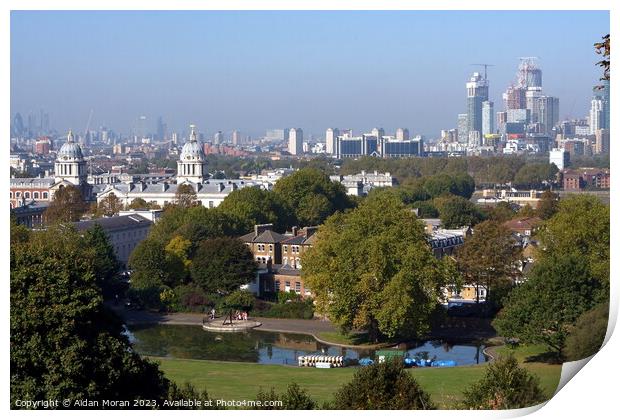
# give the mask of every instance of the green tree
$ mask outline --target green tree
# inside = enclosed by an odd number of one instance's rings
[[[601,203],[597,196],[582,194],[568,196],[562,199],[559,204],[559,211],[545,223],[539,234],[540,239],[544,246],[541,252],[543,256],[572,254],[585,259],[593,275],[600,283],[609,284],[610,248],[610,206]]]
[[[507,202],[499,202],[493,207],[484,209],[488,219],[497,222],[502,223],[512,219],[516,216],[516,212],[511,205]]]
[[[357,410],[361,409],[382,410],[416,410],[420,409],[427,410],[435,408],[428,394],[424,391],[413,377],[404,369],[402,361],[395,358],[389,361],[357,369],[351,382],[344,385],[335,393],[333,408],[340,410]]]
[[[537,206],[536,212],[539,217],[544,220],[550,219],[558,211],[559,205],[559,199],[558,194],[554,193],[549,190],[545,190],[541,196],[541,198]]]
[[[602,41],[594,44],[595,52],[600,55],[602,55],[603,59],[595,64],[599,65],[603,70],[603,75],[600,80],[610,80],[610,35],[608,34],[602,37]],[[597,87],[602,88],[602,85]]]
[[[377,341],[383,336],[392,338],[401,335],[413,335],[423,333],[428,328],[428,320],[438,301],[443,283],[452,280],[446,272],[445,264],[434,257],[427,243],[422,224],[417,219],[392,193],[372,195],[354,210],[345,214],[339,213],[329,218],[319,231],[316,244],[302,255],[304,280],[316,294],[316,301],[319,311],[329,315],[330,319],[345,332],[352,329],[368,330],[371,340]]]
[[[235,238],[222,237],[220,238],[208,239],[200,243],[191,266],[191,274],[193,281],[200,285],[205,291],[212,292],[229,293],[240,286],[249,282],[254,278],[257,265],[249,248],[239,240]]]
[[[132,202],[126,207],[130,210],[133,210],[148,209],[151,207],[149,205],[144,199],[140,198],[136,198],[132,200]]]
[[[95,250],[97,257],[95,261],[95,265],[97,278],[97,284],[102,290],[104,297],[112,297],[118,290],[119,283],[118,274],[121,266],[117,258],[113,247],[110,243],[107,235],[101,226],[97,223],[91,228],[85,232],[84,238],[90,248]]]
[[[123,206],[121,201],[115,194],[111,193],[109,194],[97,204],[95,216],[98,217],[104,216],[109,217],[119,213],[119,211],[123,210]]]
[[[530,188],[539,188],[546,184],[553,182],[559,169],[554,164],[544,163],[530,163],[521,167],[514,177],[514,184],[519,187]]]
[[[295,218],[294,223],[303,226],[320,225],[327,217],[338,211],[343,211],[348,208],[352,207],[352,201],[347,197],[345,187],[339,183],[332,182],[326,174],[318,169],[309,167],[300,170],[278,181],[274,187],[274,191],[290,209],[294,209]]]
[[[290,221],[293,217],[292,210],[288,209],[279,196],[273,192],[264,190],[257,188],[243,188],[230,193],[218,207],[218,210],[228,214],[239,223],[238,229],[244,232],[250,232],[256,224],[273,223],[276,231],[283,232],[290,225]]]
[[[196,192],[193,187],[189,184],[182,184],[177,186],[177,190],[175,194],[175,199],[176,205],[182,208],[187,208],[192,207],[198,205]]]
[[[585,260],[577,256],[569,254],[560,254],[539,259],[527,281],[512,291],[504,303],[504,307],[499,313],[493,323],[499,334],[505,337],[514,337],[523,342],[545,344],[560,359],[571,326],[581,314],[590,309],[596,304],[602,286],[593,277]]]
[[[130,295],[138,298],[142,303],[151,308],[159,309],[161,303],[160,296],[164,286],[174,286],[177,282],[175,277],[170,278],[168,272],[169,267],[164,248],[161,243],[152,239],[148,238],[138,244],[130,256],[129,261],[129,265],[133,271],[131,282]]]
[[[289,384],[285,393],[278,395],[273,387],[267,392],[260,389],[255,399],[262,402],[281,401],[283,405],[262,405],[255,409],[274,410],[312,410],[317,408],[317,404],[308,394],[306,390],[301,388],[297,383],[294,382]]]
[[[476,225],[473,235],[465,240],[464,244],[457,251],[457,263],[465,283],[473,285],[477,287],[484,286],[487,291],[486,303],[500,301],[494,298],[492,291],[496,289],[504,290],[510,286],[517,271],[515,266],[520,255],[520,248],[516,246],[510,231],[501,224],[493,221],[486,221]]]
[[[538,214],[537,210],[531,207],[530,204],[525,204],[525,205],[521,207],[517,213],[517,217],[526,218],[534,217],[538,216]]]
[[[565,352],[566,360],[571,361],[580,360],[593,355],[600,349],[603,343],[607,330],[609,318],[609,302],[606,301],[599,304],[592,309],[582,314],[577,320],[574,327],[570,332],[566,342]]]
[[[74,222],[80,221],[81,216],[87,211],[88,206],[84,200],[79,189],[72,185],[67,186],[60,186],[59,188],[54,194],[52,201],[44,213],[44,218],[47,224]]]
[[[96,251],[72,229],[52,227],[46,231],[34,234],[29,242],[14,244],[10,251],[11,278],[10,283],[10,331],[11,335],[10,376],[11,405],[17,400],[80,399],[100,400],[105,399],[114,400],[153,399],[160,403],[166,398],[170,384],[155,363],[144,360],[131,349],[128,339],[123,335],[122,322],[105,308],[97,280]]]
[[[250,311],[254,305],[255,301],[255,297],[251,292],[244,290],[235,290],[228,295],[224,300],[224,305],[227,309],[236,310],[241,310]]]
[[[487,365],[484,376],[481,380],[469,386],[464,392],[464,399],[462,404],[465,408],[479,410],[494,410],[523,408],[539,404],[548,399],[541,387],[539,379],[524,368],[520,367],[514,355],[510,355],[492,362]]]
[[[11,246],[14,244],[26,242],[29,240],[31,231],[26,227],[17,223],[16,218],[12,216],[10,220],[10,242]]]
[[[432,199],[427,201],[418,201],[414,202],[411,206],[418,209],[420,219],[421,218],[435,218],[439,216],[439,212],[433,204]]]
[[[434,206],[438,209],[440,218],[444,227],[449,229],[475,225],[483,220],[484,216],[478,207],[468,200],[462,197],[453,195],[444,195],[433,200]]]

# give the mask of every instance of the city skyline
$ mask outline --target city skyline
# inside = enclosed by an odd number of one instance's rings
[[[270,128],[301,127],[307,134],[324,135],[326,127],[352,128],[365,132],[376,126],[392,133],[398,127],[407,127],[411,133],[437,138],[440,130],[457,127],[457,115],[466,112],[464,83],[481,68],[470,63],[494,63],[489,70],[489,100],[495,103],[495,112],[503,109],[501,95],[515,79],[520,56],[539,56],[546,92],[562,101],[561,117],[585,117],[589,111],[593,87],[600,76],[592,44],[609,30],[609,12],[574,11],[490,12],[457,11],[235,12],[11,12],[11,116],[46,109],[55,129],[82,131],[93,108],[91,129],[103,125],[128,133],[141,114],[147,116],[155,133],[155,123],[161,115],[171,131],[181,131],[194,122],[206,135],[238,129],[243,135],[263,133]],[[363,30],[369,22],[381,26],[381,31]],[[509,39],[504,39],[507,25],[514,25]],[[441,43],[440,48],[428,48],[435,42]],[[168,31],[155,30],[165,24]],[[445,27],[454,28],[447,36]]]

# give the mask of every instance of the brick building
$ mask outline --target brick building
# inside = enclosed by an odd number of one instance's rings
[[[562,182],[564,190],[581,190],[586,188],[605,189],[610,189],[610,173],[609,169],[589,168],[581,168],[579,169],[562,171]]]

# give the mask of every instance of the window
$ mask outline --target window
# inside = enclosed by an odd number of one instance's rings
[[[296,258],[296,264],[297,268],[301,269],[302,267],[300,260],[300,258]]]
[[[288,265],[288,257],[283,257],[283,261],[282,264],[284,265]]]
[[[214,203],[213,201],[209,201],[208,204],[209,208],[213,208],[214,207]]]
[[[275,282],[275,290],[278,291],[280,290],[280,282],[281,281],[277,280]]]
[[[34,192],[33,194],[33,198],[38,199],[39,199],[39,192]]]
[[[295,282],[295,291],[297,292],[301,292],[301,283],[299,282]]]
[[[285,284],[285,286],[287,289],[290,288],[290,281],[286,281]]]
[[[43,193],[43,198],[46,199],[48,198],[48,193],[46,192]]]
[[[283,248],[284,253],[287,253],[288,251],[288,246],[286,245],[284,245]]]
[[[269,251],[272,252],[273,250],[273,246],[271,243],[269,246]]]
[[[21,197],[21,193],[22,192],[18,191],[15,193],[15,197],[17,198]]]
[[[10,192],[10,198],[13,198],[13,192]]]

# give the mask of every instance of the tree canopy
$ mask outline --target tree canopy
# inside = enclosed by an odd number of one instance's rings
[[[252,230],[254,225],[258,224],[273,223],[275,231],[282,232],[291,225],[290,216],[292,210],[289,209],[279,195],[271,191],[247,187],[231,192],[218,207],[219,210],[229,215],[238,222],[238,229],[244,232],[248,232]]]
[[[155,363],[147,361],[131,350],[128,340],[123,334],[121,322],[104,307],[101,292],[97,284],[97,251],[72,229],[53,227],[46,231],[36,233],[26,243],[16,243],[11,246],[11,323],[11,400],[81,399],[86,398],[94,400],[108,399],[112,400],[153,399],[160,402],[167,397],[170,384]]]
[[[327,175],[319,169],[309,167],[300,170],[278,181],[274,187],[274,191],[294,213],[294,223],[300,226],[308,226],[319,225],[329,216],[338,211],[343,211],[348,208],[352,207],[352,203],[346,194],[346,190],[342,184],[331,181]]]
[[[76,187],[72,185],[67,186],[62,186],[56,191],[50,204],[45,211],[44,216],[46,224],[73,222],[79,221],[82,215],[87,211],[88,207],[82,196],[81,191]]]
[[[331,320],[343,330],[362,329],[369,331],[371,339],[378,340],[380,336],[391,337],[420,334],[427,329],[429,316],[436,306],[444,282],[452,280],[445,261],[439,261],[433,256],[427,243],[422,224],[416,218],[394,195],[386,193],[373,195],[365,200],[354,210],[345,214],[339,213],[329,218],[317,233],[318,238],[314,246],[303,254],[303,278],[316,295],[317,308],[329,316]]]
[[[438,197],[433,200],[433,204],[437,208],[443,226],[449,229],[475,225],[484,219],[484,216],[478,207],[470,201],[462,197],[448,194]]]

